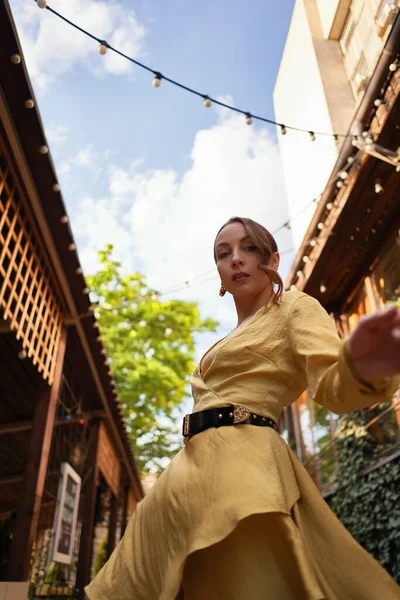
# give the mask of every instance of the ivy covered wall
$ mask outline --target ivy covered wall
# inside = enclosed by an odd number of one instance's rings
[[[336,433],[338,448],[338,461],[335,475],[337,490],[327,501],[337,516],[358,542],[400,583],[400,456],[370,471],[372,466],[380,464],[382,449],[366,427],[362,413],[351,413],[342,420]]]

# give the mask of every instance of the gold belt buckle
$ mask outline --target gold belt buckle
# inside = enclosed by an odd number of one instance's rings
[[[246,420],[249,416],[250,418],[251,412],[244,406],[239,404],[235,404],[237,405],[234,405],[234,412],[233,410],[234,418],[234,424],[239,424]]]
[[[189,419],[190,415],[188,414],[186,415],[185,415],[183,423],[183,436],[188,436],[189,434]]]

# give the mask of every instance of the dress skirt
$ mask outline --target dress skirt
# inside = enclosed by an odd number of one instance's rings
[[[89,600],[174,600],[178,597],[186,600],[203,599],[262,600],[400,600],[400,588],[383,568],[355,541],[328,507],[304,467],[279,434],[272,429],[242,425],[234,427],[213,428],[193,437],[175,457],[131,517],[124,536],[107,563],[86,590]]]

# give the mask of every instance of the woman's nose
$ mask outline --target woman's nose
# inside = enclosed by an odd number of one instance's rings
[[[240,253],[241,252],[236,252],[234,251],[232,255],[232,264],[243,264],[243,259]]]

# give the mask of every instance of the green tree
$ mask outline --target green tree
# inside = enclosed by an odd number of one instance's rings
[[[177,300],[161,302],[156,291],[148,288],[144,276],[138,273],[121,275],[121,264],[112,260],[112,245],[107,245],[104,251],[99,252],[101,268],[96,274],[87,278],[92,300],[96,305],[95,313],[99,321],[100,329],[125,415],[137,461],[142,470],[161,470],[163,459],[174,454],[179,446],[177,439],[178,426],[172,417],[172,412],[188,394],[189,377],[194,367],[194,336],[196,332],[215,331],[217,323],[211,319],[201,320],[196,303]]]

